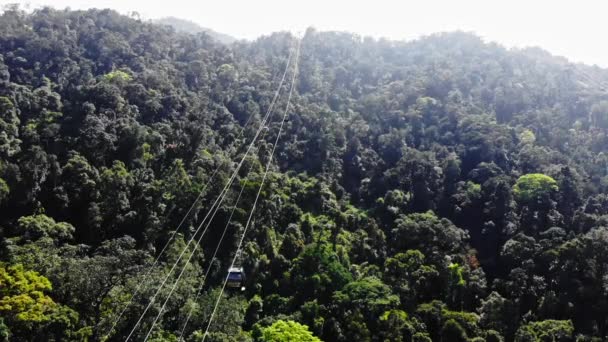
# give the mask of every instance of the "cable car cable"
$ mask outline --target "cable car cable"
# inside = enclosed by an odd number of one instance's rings
[[[148,269],[145,274],[143,280],[139,282],[133,294],[130,298],[127,303],[121,311],[109,330],[101,339],[109,337],[116,326],[128,308],[131,304],[133,300],[141,290],[143,285],[146,281],[154,268],[158,263],[163,254],[168,247],[170,243],[181,227],[190,213],[202,197],[203,194],[209,184],[221,167],[219,165],[215,170],[212,175],[207,182],[203,187],[198,196],[178,225],[178,226],[171,234],[169,238],[155,259],[152,265]]]
[[[162,317],[163,311],[174,291],[177,287],[184,272],[200,243],[204,234],[205,234],[215,215],[220,206],[218,204],[211,218],[207,223],[207,225],[201,234],[194,248],[173,285],[159,312],[155,318],[144,340],[144,342],[148,340],[159,318]],[[243,184],[236,201],[231,211],[231,213],[225,226],[221,237],[212,256],[211,261],[215,258],[220,247],[229,225],[245,188],[245,184]],[[203,279],[195,297],[195,301],[198,298],[210,271],[212,265],[211,262],[208,266]],[[266,116],[266,119],[261,127],[264,133],[258,141],[262,141],[268,132],[267,119],[270,117]],[[192,310],[190,310],[185,324],[182,330],[182,335],[191,316]],[[286,71],[288,70],[291,59],[290,57],[286,66]],[[247,174],[247,178],[251,170],[251,167]],[[259,151],[260,146],[258,146],[256,151]],[[285,71],[284,76],[285,78],[286,73]],[[291,49],[290,56],[291,56]]]
[[[254,137],[248,147],[245,153],[234,172],[226,185],[197,229],[180,254],[178,258],[157,290],[150,300],[148,304],[130,332],[125,341],[128,341],[132,336],[155,300],[160,291],[183,256],[185,252],[213,209],[221,199],[223,201],[229,187],[230,187],[248,154],[257,140],[262,129],[265,125],[273,109],[277,99],[281,91],[283,82],[284,82],[292,56],[293,49],[290,49],[286,67],[280,82],[279,86],[276,91],[272,101],[264,118]]]
[[[193,250],[182,268],[169,293],[164,301],[147,334],[143,342],[147,341],[155,326],[157,322],[162,315],[165,307],[179,283],[186,269],[199,246],[202,239],[210,225],[215,215],[219,209],[219,205],[215,207],[214,213],[207,223],[205,228],[199,237],[195,245]],[[235,205],[232,210],[230,217],[225,227],[222,235],[222,239],[226,232],[232,216],[244,190],[246,184],[243,184],[240,191]],[[216,251],[218,250],[222,240],[219,240]]]
[[[294,72],[287,102],[279,130],[267,164],[266,169],[259,188],[246,224],[234,257],[232,263],[231,268],[233,267],[245,237],[252,218],[264,184],[270,167],[272,163],[272,159],[277,146],[288,111],[296,77],[298,68],[298,61],[301,43],[301,38],[298,43],[298,47],[296,53]],[[213,318],[216,312],[220,302],[228,280],[228,276],[227,276],[220,291],[219,295],[212,312],[210,318],[203,336],[202,342],[204,342],[213,321]]]
[[[159,262],[164,253],[192,211],[202,198],[205,191],[217,174],[222,166],[220,163],[215,169],[184,216],[181,220],[176,229],[172,231],[168,239],[157,256],[144,275],[143,280],[138,283],[135,290],[117,317],[113,322],[109,330],[103,335],[102,340],[110,336],[125,313],[132,303],[135,297],[139,294],[150,275],[153,270]],[[250,115],[235,139],[236,140],[240,139],[243,135],[253,116]],[[281,88],[291,56],[289,56],[286,68],[283,77],[280,82],[277,90]],[[276,91],[274,97],[277,97]],[[262,124],[260,127],[264,127]]]
[[[196,302],[200,296],[210,272],[211,268],[213,264],[213,260],[215,259],[220,248],[228,228],[232,220],[232,218],[237,208],[245,188],[245,184],[243,184],[233,207],[230,214],[218,243],[210,260],[210,261],[200,285],[194,298],[194,302]],[[181,341],[186,328],[188,324],[192,314],[194,310],[193,306],[189,311],[184,324],[180,332],[178,339],[178,341]],[[252,172],[250,168],[249,173]],[[262,141],[264,138],[262,136]],[[259,152],[259,145],[258,150]]]

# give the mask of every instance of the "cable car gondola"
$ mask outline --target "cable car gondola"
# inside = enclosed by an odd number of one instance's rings
[[[241,288],[241,292],[245,290],[244,283],[245,279],[245,275],[244,271],[242,267],[231,267],[229,270],[228,277],[227,286],[231,288]]]

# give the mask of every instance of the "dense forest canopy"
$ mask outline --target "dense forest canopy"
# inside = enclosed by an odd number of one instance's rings
[[[297,37],[279,32],[252,42],[219,43],[205,33],[190,34],[106,10],[81,11],[42,9],[27,13],[9,6],[0,17],[0,341],[125,341],[143,311],[148,310],[130,340],[143,340],[152,327],[151,341],[256,341],[605,341],[608,335],[608,70],[570,63],[536,48],[511,51],[463,32],[439,34],[408,42],[377,40],[346,33],[308,30],[301,40],[298,73],[286,123],[273,158],[268,157],[279,131],[279,114],[273,113],[261,140],[245,161],[199,248],[187,244],[233,172],[268,111],[284,70],[288,70]],[[264,185],[239,258],[246,275],[243,289],[220,291],[260,185]],[[169,272],[185,250],[192,254],[175,288],[159,286],[167,276],[174,283],[179,272]],[[156,325],[152,322],[172,290],[171,297]],[[221,300],[211,324],[212,307],[220,295]],[[288,100],[280,95],[276,107],[283,108]],[[228,231],[213,258],[225,225]],[[264,168],[270,160],[268,179],[263,183]],[[160,287],[159,299],[149,300]]]

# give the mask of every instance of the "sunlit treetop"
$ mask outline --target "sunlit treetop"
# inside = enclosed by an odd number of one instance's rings
[[[307,326],[293,321],[287,321],[279,320],[263,330],[261,341],[266,342],[321,342],[321,340],[313,335],[309,330]]]
[[[521,203],[526,204],[537,202],[557,191],[558,191],[558,186],[556,181],[552,177],[538,173],[533,174],[526,174],[518,179],[513,189],[516,200]]]

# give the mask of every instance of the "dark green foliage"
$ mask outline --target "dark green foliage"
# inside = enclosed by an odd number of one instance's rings
[[[0,203],[2,203],[6,198],[7,200],[10,190],[7,184],[4,180],[0,178]]]
[[[290,273],[292,277],[295,288],[300,293],[299,297],[303,299],[318,299],[324,302],[328,302],[333,292],[339,290],[345,285],[352,280],[352,276],[329,244],[314,244],[306,248],[294,262]]]
[[[342,326],[346,327],[351,320],[350,316],[343,314],[353,312],[362,315],[362,320],[361,325],[367,329],[375,332],[377,324],[376,319],[382,315],[385,311],[399,306],[399,297],[391,293],[391,289],[380,280],[373,277],[366,277],[348,284],[334,294],[332,306],[335,306],[336,314],[342,322]],[[350,332],[346,332],[347,337]]]
[[[399,295],[402,303],[409,309],[413,309],[416,303],[427,301],[432,299],[441,289],[440,274],[435,266],[431,265],[425,264],[425,256],[417,250],[409,250],[405,253],[399,253],[391,257],[387,258],[384,267],[384,275],[387,282]]]
[[[450,319],[445,322],[441,330],[441,340],[443,341],[466,342],[468,339],[466,333],[462,327],[454,319]]]
[[[389,242],[389,247],[394,251],[401,251],[411,249],[415,249],[420,251],[435,263],[441,263],[440,259],[447,255],[454,255],[464,252],[465,248],[465,242],[469,235],[463,230],[455,226],[447,219],[438,217],[432,212],[418,213],[400,216],[395,222],[395,228],[393,228]]]
[[[537,49],[508,50],[464,32],[434,35],[409,42],[377,40],[339,32],[318,32],[310,28],[303,37],[298,77],[284,127],[239,258],[246,272],[245,291],[226,291],[206,341],[302,340],[349,341],[599,341],[608,336],[606,283],[608,272],[608,95],[602,85],[608,82],[608,70],[568,62]],[[218,43],[207,33],[188,33],[107,10],[80,11],[43,9],[28,13],[9,5],[0,15],[0,260],[12,292],[3,301],[45,300],[49,310],[31,310],[34,320],[19,320],[14,309],[0,308],[0,340],[102,341],[119,313],[131,302],[108,340],[123,340],[227,182],[269,107],[295,38],[290,33],[276,33],[251,42]],[[243,164],[149,340],[177,341],[189,310],[193,315],[183,337],[187,341],[200,341],[258,190],[278,128],[276,111],[262,137]],[[161,304],[157,299],[132,339],[142,340]],[[148,277],[146,272],[189,209],[181,229]],[[212,256],[234,207],[234,213],[216,257]],[[16,291],[16,277],[30,278]],[[202,295],[195,299],[196,290],[204,280]],[[287,105],[281,96],[275,108]],[[235,202],[242,185],[244,190],[239,203]],[[141,283],[141,294],[131,297]]]

